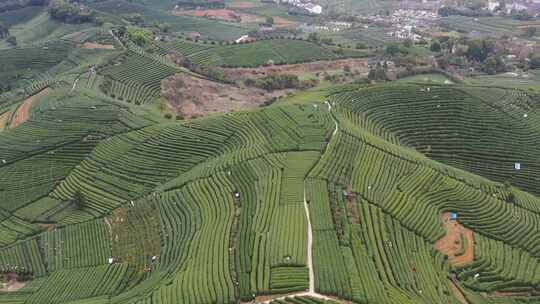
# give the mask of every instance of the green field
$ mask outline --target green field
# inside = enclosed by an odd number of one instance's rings
[[[0,168],[3,201],[0,226],[0,262],[3,267],[15,267],[31,272],[32,283],[19,292],[0,294],[0,301],[13,301],[15,296],[29,303],[54,303],[50,298],[93,303],[231,303],[258,295],[280,294],[307,290],[311,278],[309,269],[313,267],[315,292],[358,303],[460,303],[448,286],[450,272],[455,273],[462,292],[473,303],[534,303],[540,292],[537,288],[540,247],[538,229],[540,168],[537,161],[540,134],[539,97],[523,91],[475,87],[430,84],[383,85],[359,88],[347,86],[324,90],[331,109],[325,104],[283,102],[262,110],[236,113],[176,123],[160,123],[144,119],[109,98],[84,89],[79,92],[87,97],[65,97],[69,90],[61,88],[32,106],[32,118],[18,127],[0,132],[0,152],[5,162]],[[455,267],[432,245],[445,234],[439,213],[450,211],[459,213],[459,223],[474,231],[475,258],[469,263]],[[282,298],[275,303],[323,303],[319,298]],[[528,297],[503,297],[495,292],[517,292]],[[55,224],[55,228],[46,230],[37,223]],[[313,235],[312,247],[308,247],[308,228]],[[514,169],[515,161],[523,164],[520,171]],[[308,252],[312,253],[312,265],[308,261]]]
[[[513,88],[517,88],[525,90],[531,90],[538,91],[540,87],[540,70],[531,70],[526,73],[519,75],[508,74],[490,75],[480,76],[468,78],[466,81],[471,84],[478,85],[500,87]]]
[[[263,40],[245,44],[221,45],[180,40],[158,45],[158,53],[164,55],[170,52],[177,52],[187,57],[194,63],[202,65],[217,65],[225,67],[253,67],[262,65],[272,62],[275,64],[290,64],[321,60],[328,60],[349,57],[360,57],[365,55],[360,52],[352,52],[341,55],[336,54],[332,48],[303,40],[287,39],[274,39],[270,40]]]
[[[281,91],[283,97],[271,104],[206,116],[174,117],[161,93],[164,79],[182,72],[205,80],[191,85],[205,94],[220,89],[248,90],[261,95],[267,94],[246,84],[218,83],[203,87],[222,68],[276,65],[365,56],[371,52],[313,43],[302,39],[279,38],[240,44],[226,43],[251,29],[239,25],[201,18],[178,17],[168,13],[174,3],[163,0],[132,1],[108,0],[87,3],[113,24],[62,24],[51,19],[44,11],[32,8],[13,11],[13,15],[0,14],[20,41],[18,48],[0,43],[0,285],[0,304],[225,304],[242,303],[311,304],[540,304],[540,72],[469,77],[455,84],[442,74],[416,75],[385,83],[356,82],[336,84],[327,79],[310,89]],[[341,41],[363,41],[372,46],[388,43],[379,27],[339,33]],[[337,3],[325,0],[323,5],[361,10],[388,9],[389,2],[366,1]],[[170,23],[172,31],[164,33],[153,23],[144,28],[128,23],[125,14],[140,13],[147,22]],[[260,14],[285,14],[283,6],[258,3],[251,11]],[[481,19],[502,33],[519,23],[497,19]],[[195,41],[177,33],[199,30],[203,37]],[[186,83],[174,83],[180,90]]]
[[[199,18],[187,16],[175,16],[170,12],[174,7],[171,1],[167,8],[159,9],[152,5],[144,5],[137,2],[133,2],[121,0],[109,0],[105,1],[94,2],[89,6],[94,9],[104,13],[111,18],[117,18],[117,22],[121,22],[120,16],[130,14],[141,14],[145,20],[150,23],[156,22],[169,24],[173,32],[198,32],[204,37],[209,39],[231,41],[236,39],[243,35],[248,33],[251,29],[242,25],[229,22],[224,22],[203,18]]]
[[[467,34],[471,32],[477,32],[482,35],[493,37],[500,37],[504,35],[511,37],[521,33],[517,28],[521,26],[534,25],[538,23],[534,21],[521,21],[508,18],[496,17],[487,17],[477,18],[461,16],[452,16],[448,17],[440,18],[440,24],[447,26],[452,30]]]

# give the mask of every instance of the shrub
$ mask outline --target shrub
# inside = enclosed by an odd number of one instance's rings
[[[255,85],[260,88],[267,90],[285,89],[294,88],[298,88],[300,85],[300,81],[297,75],[270,75],[259,79],[255,81]]]

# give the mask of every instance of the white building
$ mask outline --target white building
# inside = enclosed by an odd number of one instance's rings
[[[318,15],[322,13],[322,6],[313,4],[311,3],[307,3],[309,4],[305,4],[304,7],[307,11],[313,14],[317,14]]]
[[[500,2],[498,1],[488,1],[487,6],[488,10],[493,11],[498,7],[500,6]]]

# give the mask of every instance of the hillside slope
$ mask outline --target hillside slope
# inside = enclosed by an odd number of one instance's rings
[[[278,104],[255,111],[234,113],[173,123],[159,123],[142,118],[105,96],[76,99],[61,87],[33,105],[30,120],[0,133],[0,200],[0,267],[3,273],[32,276],[30,282],[16,292],[0,292],[0,303],[233,303],[250,300],[301,303],[321,303],[332,297],[332,301],[362,303],[540,303],[540,150],[540,98],[520,91],[454,86],[386,85],[337,90],[322,101],[298,104]],[[314,288],[309,297],[283,298],[282,294],[305,292],[312,283]]]

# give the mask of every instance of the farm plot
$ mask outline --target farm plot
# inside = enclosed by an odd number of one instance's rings
[[[147,22],[166,23],[170,25],[172,31],[185,33],[194,32],[198,32],[205,38],[222,41],[231,41],[249,32],[252,28],[233,23],[189,16],[180,16],[172,14],[170,11],[173,7],[168,2],[163,9],[159,9],[159,3],[154,2],[150,5],[121,0],[109,0],[105,1],[94,2],[88,5],[92,8],[105,13],[108,17],[113,18],[120,22],[121,16],[127,14],[141,14]]]
[[[475,261],[465,266],[457,267],[458,271],[458,278],[464,282],[466,286],[476,290],[480,290],[489,292],[497,290],[502,293],[514,293],[517,295],[530,296],[536,292],[533,286],[539,282],[540,276],[538,272],[540,260],[524,251],[512,247],[498,241],[480,236],[474,243],[478,245],[475,249]]]
[[[234,262],[230,255],[229,242],[234,215],[233,189],[231,184],[223,173],[214,177],[194,182],[175,192],[176,199],[180,199],[179,203],[187,203],[194,207],[194,211],[199,219],[191,227],[194,231],[186,258],[186,263],[182,265],[182,271],[176,273],[171,283],[161,287],[156,293],[154,297],[172,303],[180,302],[201,303],[217,302],[224,303],[230,303],[234,301],[235,295],[235,289],[230,266]]]
[[[364,115],[369,123],[379,127],[371,131],[384,138],[391,135],[397,137],[401,144],[411,147],[434,159],[449,165],[475,173],[499,182],[509,181],[518,188],[538,194],[537,182],[540,177],[540,168],[534,159],[539,152],[539,117],[531,106],[519,101],[526,97],[518,94],[514,96],[509,95],[507,105],[512,107],[511,112],[497,104],[499,101],[498,90],[494,90],[491,96],[479,96],[476,90],[463,90],[455,88],[420,86],[402,86],[383,90],[375,88],[360,92],[347,93],[336,96],[334,100],[340,105],[353,111],[355,115]],[[515,168],[516,162],[521,164],[521,170]]]
[[[98,71],[99,74],[105,76],[105,80],[101,87],[104,92],[112,97],[120,100],[124,100],[129,103],[142,104],[150,102],[159,95],[161,80],[175,73],[176,69],[158,62],[139,54],[133,52],[122,56],[114,65],[108,66]]]
[[[111,256],[111,241],[110,233],[102,219],[98,219],[93,221],[47,231],[40,235],[40,246],[44,252],[48,271],[53,272],[61,269],[87,267],[107,264],[108,260]]]
[[[530,192],[537,190],[535,164],[536,148],[518,142],[536,143],[538,127],[536,96],[519,91],[416,85],[384,85],[331,93],[327,98],[331,105],[292,104],[185,121],[154,124],[133,117],[127,110],[120,110],[114,101],[46,97],[32,108],[32,117],[23,125],[0,133],[0,152],[7,162],[0,167],[22,185],[25,175],[32,186],[45,177],[29,175],[31,164],[48,169],[54,156],[76,166],[49,179],[49,185],[61,178],[52,191],[44,187],[39,197],[17,197],[24,187],[4,181],[11,198],[8,209],[0,208],[0,269],[31,269],[33,281],[25,293],[26,303],[52,303],[58,300],[121,303],[228,303],[257,300],[272,295],[295,292],[305,295],[314,272],[315,292],[354,303],[461,303],[449,285],[449,276],[465,298],[484,299],[480,292],[487,294],[489,302],[516,304],[538,296],[540,244],[540,199]],[[440,214],[455,213],[462,232],[474,231],[474,239],[455,235],[451,242],[461,243],[448,254],[436,243],[448,235]],[[487,180],[499,176],[488,164],[503,159],[521,157],[522,170],[510,169],[511,184]],[[293,297],[275,301],[279,303],[311,304],[325,302],[307,297]],[[27,221],[54,218],[58,226],[40,225],[38,229]],[[94,145],[90,152],[76,148],[86,143]],[[456,165],[458,159],[469,161],[469,167]],[[467,256],[457,264],[453,258]],[[468,249],[474,244],[473,260]]]
[[[157,51],[162,54],[173,51],[180,53],[187,57],[193,62],[200,65],[217,65],[225,67],[252,67],[259,66],[270,63],[279,64],[290,64],[321,60],[337,59],[339,56],[335,54],[331,50],[324,47],[307,41],[290,39],[276,39],[274,40],[263,40],[245,44],[221,45],[204,44],[181,40],[159,46]]]
[[[65,302],[104,295],[110,295],[118,291],[127,269],[126,265],[118,264],[108,265],[78,269],[60,270],[53,273],[42,284],[39,290],[30,296],[25,303],[37,303],[42,304],[51,303]]]

